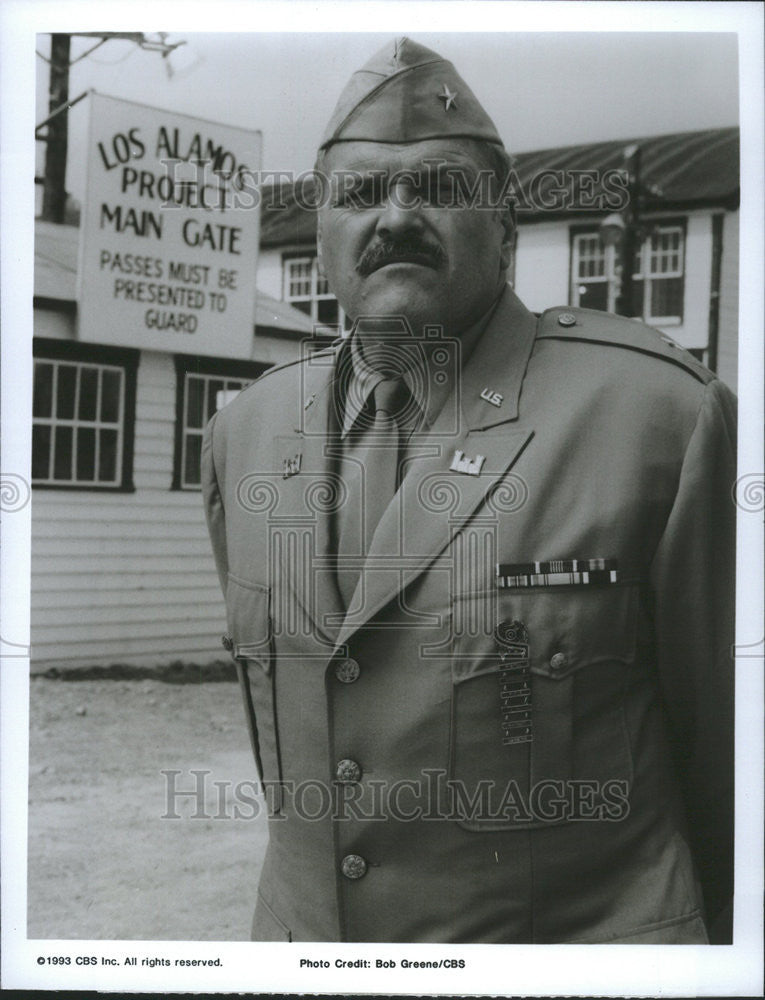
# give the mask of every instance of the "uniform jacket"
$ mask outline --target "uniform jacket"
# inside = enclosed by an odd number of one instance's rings
[[[270,808],[270,839],[258,891],[253,937],[262,940],[486,942],[703,942],[724,939],[732,894],[734,415],[732,394],[691,356],[639,322],[587,310],[553,308],[537,318],[507,288],[446,405],[377,528],[354,601],[346,613],[334,582],[333,513],[345,498],[336,474],[337,418],[333,387],[342,344],[267,373],[210,421],[203,449],[204,498],[253,745]]]

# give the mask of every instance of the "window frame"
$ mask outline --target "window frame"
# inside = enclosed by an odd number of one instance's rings
[[[336,297],[329,288],[326,293],[318,293],[318,282],[320,277],[327,281],[326,276],[320,273],[320,261],[317,253],[308,251],[293,250],[282,254],[282,300],[294,308],[298,308],[297,303],[310,302],[311,310],[307,316],[316,327],[337,330],[339,334],[345,329],[346,317],[343,309]],[[307,295],[291,296],[289,291],[290,281],[290,266],[297,263],[310,263],[310,291]],[[338,316],[337,324],[322,323],[318,316],[319,302],[337,302]]]
[[[643,305],[642,314],[644,321],[653,325],[664,326],[682,325],[684,316],[684,303],[686,260],[686,220],[673,220],[661,219],[640,245],[639,254],[640,269],[638,273],[633,274],[633,281],[641,281],[643,285]],[[680,244],[679,248],[680,264],[679,273],[644,274],[646,261],[650,259],[652,254],[651,241],[654,233],[680,232]],[[650,310],[652,296],[651,291],[653,282],[679,278],[681,288],[679,313],[675,315],[653,315]]]
[[[642,282],[642,297],[640,317],[644,322],[657,326],[681,326],[684,322],[685,288],[687,260],[687,216],[673,216],[669,217],[648,217],[643,220],[649,230],[639,246],[639,270],[633,273],[633,282]],[[646,259],[651,254],[651,240],[654,233],[674,231],[679,231],[681,264],[680,273],[650,275],[645,278],[643,273]],[[668,278],[679,278],[681,286],[679,313],[675,315],[654,316],[650,314],[651,286],[653,281],[660,281]],[[577,275],[579,258],[578,245],[580,238],[598,236],[600,231],[590,223],[570,226],[569,281],[569,305],[579,306],[578,285],[588,283]],[[607,284],[607,311],[613,312],[616,304],[616,249],[612,246],[603,248],[605,264],[605,277],[602,282]]]
[[[108,493],[135,493],[134,476],[134,458],[137,374],[140,357],[139,349],[117,347],[66,340],[33,337],[33,362],[63,363],[75,366],[109,369],[119,368],[122,372],[122,395],[118,425],[118,456],[117,467],[119,475],[117,483],[38,481],[30,478],[34,490],[48,490]],[[78,418],[67,419],[61,418],[60,424],[52,413],[50,419],[32,417],[32,426],[39,424],[47,426],[78,426]],[[92,421],[93,427],[99,427],[99,421]],[[86,425],[92,422],[84,421]]]
[[[186,428],[186,382],[188,374],[211,379],[228,379],[242,381],[246,383],[252,382],[272,366],[248,360],[225,359],[196,355],[175,354],[174,359],[176,378],[176,398],[173,465],[171,490],[188,493],[199,492],[202,484],[190,485],[183,482],[186,431],[198,432],[202,435],[204,428]]]

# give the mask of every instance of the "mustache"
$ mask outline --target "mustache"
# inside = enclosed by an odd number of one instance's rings
[[[368,247],[361,256],[356,266],[356,270],[363,278],[389,263],[396,262],[416,263],[436,269],[446,260],[446,254],[438,244],[431,244],[418,238],[410,238],[395,240],[387,239]]]

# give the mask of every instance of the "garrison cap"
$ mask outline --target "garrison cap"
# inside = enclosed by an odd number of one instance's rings
[[[482,140],[503,146],[495,126],[477,99],[451,63],[429,49],[403,37],[390,42],[353,75],[342,92],[322,139],[320,149],[325,149],[337,142],[352,141],[403,143],[439,138],[460,137]]]

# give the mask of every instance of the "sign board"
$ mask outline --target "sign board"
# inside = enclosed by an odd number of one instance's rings
[[[87,167],[87,196],[83,209],[78,280],[78,335],[81,340],[166,351],[249,359],[252,354],[255,314],[255,285],[259,236],[259,214],[256,184],[261,164],[261,134],[91,93]]]

